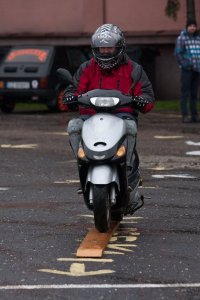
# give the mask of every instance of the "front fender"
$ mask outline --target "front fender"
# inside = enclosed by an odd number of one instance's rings
[[[117,183],[118,187],[119,185],[119,180],[116,166],[104,165],[98,165],[96,166],[90,166],[89,168],[86,182],[89,182],[93,184],[104,185],[109,184],[113,182]]]

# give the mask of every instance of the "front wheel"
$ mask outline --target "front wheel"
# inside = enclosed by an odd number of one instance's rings
[[[9,99],[4,99],[1,105],[1,109],[3,113],[8,113],[8,114],[13,112],[15,107],[15,101],[11,99],[7,98]]]
[[[111,215],[111,220],[114,221],[121,222],[123,219],[123,213],[119,212],[112,212]]]
[[[94,185],[93,189],[93,193],[94,217],[95,226],[98,231],[102,233],[103,233],[107,232],[110,228],[111,216],[111,208],[109,196],[109,191],[108,186],[102,185]]]

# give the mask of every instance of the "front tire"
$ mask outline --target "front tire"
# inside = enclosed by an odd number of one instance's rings
[[[123,219],[123,214],[120,212],[112,212],[111,215],[111,220],[114,221],[121,222]]]
[[[111,216],[111,207],[110,203],[108,186],[102,185],[94,185],[93,189],[93,193],[94,201],[93,199],[94,211],[94,217],[95,227],[99,232],[103,233],[107,232],[110,228]]]

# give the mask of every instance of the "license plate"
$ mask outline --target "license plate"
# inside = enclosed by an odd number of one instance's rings
[[[29,89],[30,87],[30,83],[28,82],[7,82],[6,85],[7,88],[10,89]]]

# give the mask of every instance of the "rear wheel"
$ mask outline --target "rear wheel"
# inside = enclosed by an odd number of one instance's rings
[[[103,233],[108,231],[110,227],[111,217],[111,209],[109,197],[109,191],[107,186],[103,185],[94,185],[93,192],[94,202],[93,200],[94,210],[94,220],[96,229],[100,232]]]

